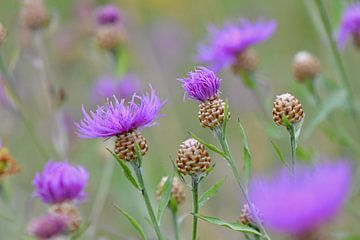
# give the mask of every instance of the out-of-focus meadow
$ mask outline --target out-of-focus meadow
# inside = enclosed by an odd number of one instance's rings
[[[247,132],[252,158],[252,176],[269,173],[282,165],[272,147],[274,141],[283,151],[285,156],[291,156],[287,132],[272,122],[272,100],[280,93],[291,92],[300,100],[306,114],[300,144],[299,161],[308,161],[313,158],[335,158],[347,155],[356,161],[360,159],[332,141],[320,131],[318,124],[312,132],[310,124],[320,110],[303,85],[296,82],[292,74],[292,61],[295,54],[302,50],[310,51],[320,59],[323,75],[337,82],[338,75],[319,17],[312,1],[266,0],[225,0],[221,1],[201,0],[192,1],[148,0],[115,0],[110,3],[118,5],[121,11],[127,36],[126,49],[127,61],[129,73],[137,75],[141,82],[141,92],[147,91],[149,82],[162,99],[169,99],[162,112],[166,114],[155,127],[144,129],[143,134],[148,140],[149,150],[144,161],[144,176],[154,204],[156,187],[161,178],[173,171],[173,163],[180,143],[189,137],[188,130],[216,145],[211,132],[200,127],[197,116],[198,104],[184,98],[184,92],[177,78],[183,77],[198,64],[195,60],[197,44],[207,36],[207,25],[212,23],[221,26],[224,22],[244,17],[254,20],[263,17],[277,20],[277,30],[269,40],[256,47],[260,62],[258,74],[262,88],[267,90],[266,116],[262,112],[256,99],[250,90],[245,87],[240,79],[227,70],[220,73],[222,80],[221,91],[223,98],[228,100],[231,112],[228,137],[233,154],[240,166],[242,158],[242,143],[237,124],[238,117]],[[91,86],[101,75],[112,75],[112,59],[96,45],[93,36],[93,12],[97,5],[104,4],[108,1],[82,0],[50,0],[45,1],[52,15],[51,21],[40,39],[21,28],[19,21],[20,1],[2,0],[0,4],[0,21],[7,29],[8,35],[4,44],[0,45],[0,52],[12,75],[10,84],[20,97],[26,115],[39,142],[35,142],[18,114],[10,107],[1,107],[0,112],[0,136],[22,169],[7,179],[8,188],[12,191],[10,204],[0,200],[0,240],[23,239],[28,221],[33,217],[40,215],[46,208],[32,195],[33,189],[32,180],[36,172],[41,170],[48,159],[60,160],[67,159],[72,163],[85,166],[90,174],[87,200],[80,208],[84,220],[92,223],[81,239],[136,239],[136,233],[126,219],[112,205],[119,205],[137,219],[152,236],[152,230],[145,218],[146,211],[139,193],[135,191],[126,179],[121,168],[114,161],[104,146],[112,148],[113,142],[100,139],[81,139],[76,136],[74,123],[82,118],[81,105],[94,109],[96,105],[91,99]],[[231,221],[238,221],[244,201],[227,165],[217,154],[210,153],[217,167],[201,185],[202,192],[225,175],[225,184],[200,212],[207,215],[218,216]],[[345,233],[358,231],[359,219],[351,208],[359,209],[359,202],[356,196],[351,201],[351,207],[345,207],[326,228],[328,232]],[[243,239],[242,234],[201,221],[199,225],[200,239]],[[342,56],[356,97],[360,86],[357,78],[360,73],[358,64],[359,53],[349,46]],[[186,216],[181,226],[182,239],[190,239],[192,202],[191,191],[186,189],[187,201],[178,211]],[[54,87],[56,101],[49,102],[49,95],[44,94],[44,78],[49,78]],[[162,229],[172,237],[171,215],[167,211]],[[340,126],[351,128],[350,119],[335,114]],[[339,21],[339,13],[330,12],[335,24]],[[104,177],[113,174],[108,187]],[[283,239],[276,232],[273,239]],[[104,206],[99,209],[99,205],[103,200]],[[327,1],[330,7],[335,1]],[[102,194],[109,187],[108,194]]]

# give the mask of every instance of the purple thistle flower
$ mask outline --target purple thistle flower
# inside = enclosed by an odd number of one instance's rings
[[[127,99],[134,95],[139,89],[140,87],[140,82],[138,78],[134,75],[132,74],[128,74],[124,76],[123,76],[119,83],[118,84],[117,88],[120,96],[123,98]]]
[[[96,13],[97,21],[99,25],[116,24],[120,21],[121,17],[120,11],[118,7],[114,5],[109,4],[99,7],[96,11]]]
[[[177,79],[182,82],[183,88],[190,98],[201,101],[205,101],[217,95],[219,90],[221,79],[211,70],[204,67],[196,67],[194,72],[189,72],[187,78]]]
[[[86,195],[84,191],[88,181],[89,175],[86,169],[81,166],[73,166],[66,162],[60,162],[48,161],[43,170],[42,173],[36,173],[33,182],[34,187],[35,185],[35,196],[39,197],[44,203],[52,204],[57,203],[61,203],[67,201],[80,201],[84,199]]]
[[[347,40],[351,35],[355,37],[360,37],[360,3],[355,3],[350,5],[345,9],[343,13],[337,40],[339,49],[343,49],[344,48]]]
[[[35,237],[40,240],[49,239],[50,239],[58,235],[62,234],[67,231],[67,226],[68,222],[66,217],[56,214],[47,214],[35,219],[33,219],[30,223],[27,230],[28,234]]]
[[[155,92],[151,87],[151,94],[148,93],[141,96],[134,95],[127,105],[124,98],[119,101],[114,95],[113,101],[108,101],[107,105],[99,106],[95,112],[91,111],[88,115],[83,105],[82,110],[85,118],[79,122],[81,123],[76,123],[78,137],[89,138],[109,137],[119,135],[136,129],[140,129],[154,125],[153,121],[162,116],[159,112],[166,102],[166,101],[161,102],[159,97],[158,97]]]
[[[257,179],[252,182],[249,187],[249,195],[252,202],[260,211],[265,225],[275,230],[290,234],[301,234],[313,230],[320,225],[326,222],[336,214],[343,204],[350,189],[351,179],[351,164],[347,161],[341,160],[335,163],[329,162],[317,164],[314,167],[306,166],[297,167],[295,176],[291,175],[286,168],[284,169],[272,179]]]
[[[102,76],[92,85],[91,90],[91,100],[95,103],[99,103],[116,94],[116,80],[111,76]]]
[[[201,62],[209,64],[211,68],[217,71],[234,63],[238,55],[250,47],[266,40],[272,35],[276,28],[276,21],[273,20],[269,21],[265,21],[261,19],[256,22],[251,22],[246,19],[241,19],[239,23],[226,23],[223,28],[218,28],[212,25],[207,28],[210,35],[208,43],[199,45],[197,59]]]

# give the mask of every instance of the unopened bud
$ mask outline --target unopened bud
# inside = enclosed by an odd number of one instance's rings
[[[304,51],[297,53],[294,58],[293,67],[293,72],[294,76],[298,81],[303,82],[307,80],[313,80],[316,78],[320,71],[320,63],[318,59],[308,52]]]
[[[273,120],[276,124],[285,126],[283,125],[285,125],[282,118],[284,114],[285,116],[291,124],[295,124],[299,122],[303,119],[304,115],[304,112],[302,106],[299,101],[300,100],[296,99],[292,94],[286,93],[276,97],[276,100],[274,101],[272,113],[273,115]]]

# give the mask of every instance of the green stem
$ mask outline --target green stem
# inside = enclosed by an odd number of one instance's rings
[[[177,212],[172,210],[171,213],[172,211],[172,222],[173,220],[174,231],[175,239],[178,240],[180,239],[179,234],[179,225],[177,216]]]
[[[193,203],[193,219],[192,236],[192,240],[197,240],[197,227],[198,217],[197,217],[199,205],[198,198],[198,192],[199,178],[196,176],[192,176],[192,185]]]
[[[241,176],[239,171],[234,160],[230,151],[228,143],[223,131],[222,127],[218,127],[214,129],[214,131],[223,150],[226,156],[225,160],[227,161],[231,168],[233,174],[245,199],[246,203],[249,205],[250,209],[253,212],[257,212],[253,209],[253,205],[250,200],[248,194],[246,186],[243,186]],[[254,214],[256,222],[263,233],[264,234],[264,238],[268,240],[271,240],[270,236],[267,233],[257,214]]]
[[[348,77],[347,77],[344,65],[340,56],[333,34],[333,32],[330,20],[325,8],[324,4],[322,0],[317,0],[314,2],[316,2],[323,24],[326,31],[327,37],[329,41],[330,45],[335,61],[337,67],[339,72],[342,86],[343,86],[347,93],[347,97],[348,103],[350,107],[351,112],[354,117],[357,117],[357,114],[353,99],[354,99],[353,92],[352,94],[351,88]]]
[[[291,164],[290,168],[293,175],[295,173],[295,169],[296,155],[296,144],[295,133],[294,126],[291,124],[287,129],[289,133],[290,137],[291,151]]]
[[[147,192],[143,178],[140,166],[138,165],[137,161],[133,160],[132,163],[133,168],[137,177],[138,182],[141,188],[141,191],[146,207],[151,220],[158,239],[158,240],[162,240],[164,239],[161,233],[161,231],[153,210],[148,193]]]

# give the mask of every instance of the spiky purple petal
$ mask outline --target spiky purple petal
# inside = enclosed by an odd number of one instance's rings
[[[347,40],[351,35],[356,34],[360,35],[360,3],[355,3],[350,5],[345,9],[343,13],[341,22],[340,27],[337,38],[338,48],[343,49],[344,48]]]

